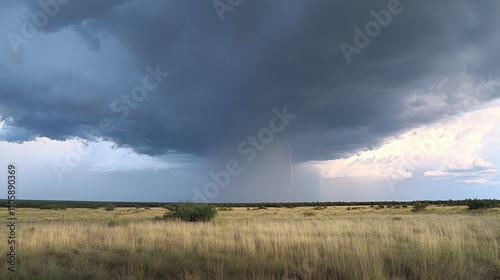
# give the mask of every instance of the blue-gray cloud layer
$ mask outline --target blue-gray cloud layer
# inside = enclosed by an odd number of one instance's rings
[[[101,119],[118,116],[110,110],[110,103],[142,80],[129,79],[139,73],[146,74],[145,66],[159,66],[170,74],[151,96],[132,110],[126,120],[104,136],[120,145],[132,147],[141,153],[154,154],[173,152],[203,155],[215,151],[234,148],[249,135],[255,135],[272,117],[272,109],[287,106],[288,111],[298,116],[282,135],[294,143],[295,155],[303,160],[332,158],[377,144],[381,137],[472,108],[460,106],[468,97],[483,102],[499,97],[499,90],[490,91],[487,95],[474,95],[474,90],[464,89],[465,93],[452,90],[429,91],[430,95],[441,94],[447,106],[433,107],[432,98],[410,99],[417,92],[426,92],[430,85],[447,78],[467,76],[476,81],[489,76],[499,78],[500,63],[500,3],[495,1],[486,2],[458,1],[404,1],[400,3],[401,13],[392,15],[389,23],[360,53],[351,55],[351,64],[347,62],[339,47],[342,41],[354,46],[355,26],[362,28],[374,18],[369,12],[385,9],[390,1],[244,1],[232,11],[224,13],[224,22],[220,21],[211,1],[97,1],[71,0],[41,28],[40,32],[50,35],[71,31],[77,35],[81,43],[105,64],[109,63],[102,42],[114,41],[132,58],[129,67],[119,68],[109,76],[122,76],[123,80],[99,84],[78,74],[81,66],[76,64],[69,69],[47,69],[40,77],[23,75],[24,65],[34,63],[25,57],[21,62],[0,66],[2,72],[11,74],[0,76],[0,115],[12,129],[12,134],[3,137],[11,141],[22,141],[38,136],[60,139],[89,136],[84,132],[98,127]],[[37,4],[27,4],[27,14],[41,10]],[[34,39],[25,45],[38,44]]]

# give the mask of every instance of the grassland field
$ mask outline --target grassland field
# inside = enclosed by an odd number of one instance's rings
[[[315,210],[311,207],[253,209],[249,208],[234,208],[230,211],[220,211],[213,221],[194,223],[158,220],[167,210],[160,208],[116,208],[113,212],[102,209],[86,209],[46,210],[23,208],[17,210],[16,273],[9,272],[6,253],[8,249],[7,238],[2,239],[0,247],[3,257],[0,274],[1,279],[229,279],[472,279],[500,279],[500,208],[470,212],[463,206],[430,206],[424,211],[412,213],[411,208],[379,208],[366,206],[352,207],[331,206],[323,210]],[[6,224],[8,211],[0,211],[0,217]],[[8,234],[4,227],[4,236]]]

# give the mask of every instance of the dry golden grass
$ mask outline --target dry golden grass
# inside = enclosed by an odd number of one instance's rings
[[[412,213],[410,209],[376,209],[368,207],[347,211],[347,207],[329,207],[325,210],[313,210],[311,206],[288,209],[249,210],[237,207],[232,211],[221,211],[214,221],[206,223],[189,223],[173,221],[154,221],[153,217],[162,215],[166,210],[159,208],[145,210],[118,208],[114,211],[82,209],[52,210],[18,209],[18,270],[12,279],[387,279],[500,279],[500,213],[497,209],[476,213],[469,212],[463,207],[431,207],[423,213]],[[7,264],[2,262],[2,275],[7,275]],[[1,248],[6,253],[6,241]],[[313,214],[306,217],[306,211]],[[1,218],[7,218],[3,212]]]

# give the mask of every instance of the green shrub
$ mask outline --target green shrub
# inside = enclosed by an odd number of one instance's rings
[[[114,227],[118,225],[120,223],[116,220],[111,220],[109,221],[108,222],[108,227]]]
[[[306,211],[302,214],[304,214],[304,216],[314,216],[315,214],[315,213],[310,211]]]
[[[64,204],[62,204],[58,206],[58,209],[63,210],[67,210],[67,206]]]
[[[106,204],[105,210],[108,211],[114,211],[115,210],[115,206],[112,204],[108,204],[107,206]]]
[[[45,210],[49,209],[47,210],[54,210],[58,209],[56,205],[54,204],[44,204],[40,206],[39,209]]]
[[[203,222],[212,220],[216,216],[217,212],[216,208],[214,206],[206,204],[183,203],[172,205],[167,209],[171,210],[164,215],[164,219],[179,219],[185,221],[192,222],[203,221]]]
[[[420,202],[416,202],[413,204],[413,208],[412,210],[413,212],[417,212],[425,210],[428,205],[426,203]]]
[[[124,226],[126,226],[130,223],[126,220],[111,220],[107,222],[108,227]]]
[[[467,204],[468,208],[468,210],[477,210],[493,208],[496,205],[492,202],[494,201],[487,200],[471,199],[473,200],[468,200]]]

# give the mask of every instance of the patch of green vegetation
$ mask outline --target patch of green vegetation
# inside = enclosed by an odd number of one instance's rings
[[[126,226],[130,223],[126,220],[111,220],[107,222],[108,227],[124,226]]]
[[[473,200],[469,200],[467,204],[468,208],[468,210],[480,210],[492,208],[496,206],[496,204],[494,201],[490,200],[486,200],[472,199]]]
[[[108,211],[114,211],[115,210],[115,206],[112,204],[108,204],[107,206],[106,204],[105,210]]]
[[[315,216],[315,213],[310,211],[306,211],[303,213],[305,217],[309,216]]]
[[[217,212],[216,208],[214,206],[206,204],[184,203],[180,203],[171,206],[167,209],[171,210],[162,217],[165,219],[179,219],[184,221],[193,222],[201,221],[204,222],[212,220],[216,216]]]
[[[54,210],[58,207],[54,204],[45,204],[47,205],[43,205],[39,207],[39,209],[46,210]]]
[[[419,212],[425,210],[427,208],[428,204],[422,202],[418,202],[418,201],[413,204],[413,208],[412,211],[415,212]]]

